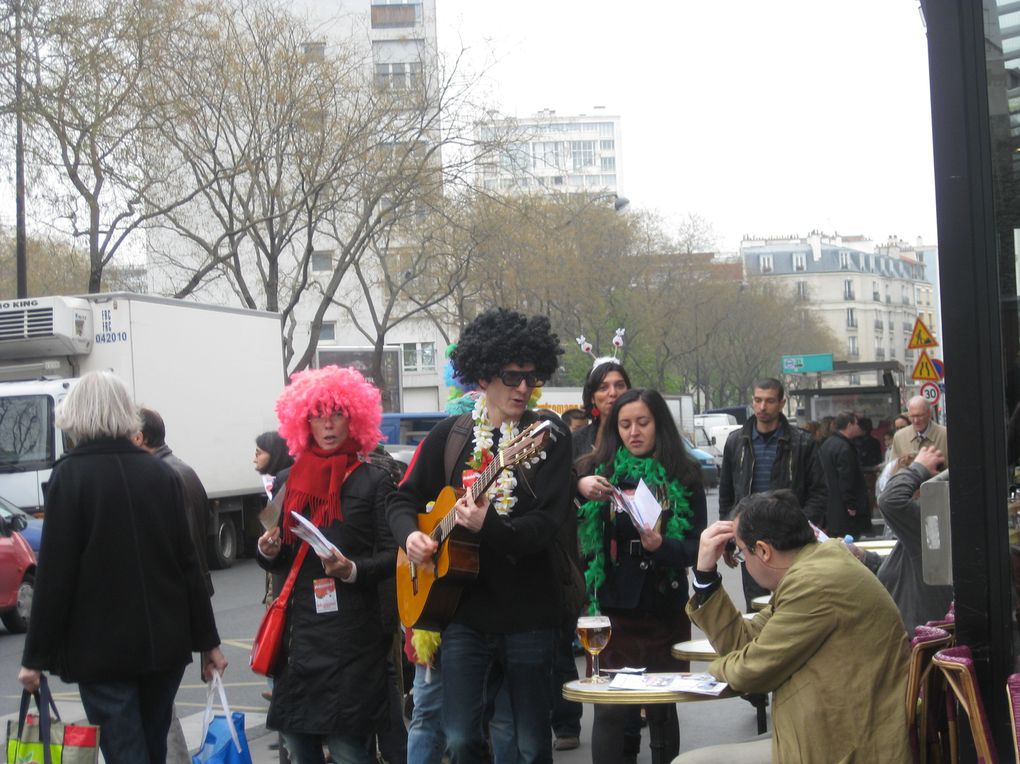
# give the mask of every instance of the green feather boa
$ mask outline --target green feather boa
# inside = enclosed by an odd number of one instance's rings
[[[636,457],[622,446],[616,451],[610,482],[616,485],[621,481],[636,482],[641,479],[656,495],[665,510],[670,511],[662,536],[681,541],[691,529],[692,512],[688,499],[691,493],[676,480],[667,480],[665,467],[651,457]],[[608,521],[603,518],[604,501],[590,500],[581,505],[578,511],[579,524],[578,535],[581,551],[589,560],[585,573],[585,580],[590,599],[589,613],[595,614],[599,612],[597,592],[606,579],[605,548],[605,527]],[[606,465],[602,464],[596,467],[594,474],[599,475],[604,474]]]

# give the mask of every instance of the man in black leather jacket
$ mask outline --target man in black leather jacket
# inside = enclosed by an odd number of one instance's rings
[[[782,384],[778,379],[766,378],[755,383],[752,403],[755,414],[741,428],[730,433],[724,448],[719,491],[719,518],[727,520],[734,505],[747,495],[783,488],[792,489],[809,520],[819,526],[824,525],[827,497],[825,478],[817,454],[816,444],[811,434],[791,425],[782,413],[785,402],[785,392]],[[753,598],[767,593],[744,570],[743,579],[748,611]],[[769,460],[772,469],[761,469]]]

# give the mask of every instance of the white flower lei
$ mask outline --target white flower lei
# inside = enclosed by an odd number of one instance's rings
[[[472,458],[476,471],[481,472],[480,466],[483,462],[485,453],[491,453],[493,446],[493,428],[489,421],[485,395],[480,395],[476,401],[473,413],[474,428],[473,433],[474,438]],[[509,514],[519,499],[512,494],[518,484],[511,469],[503,469],[486,493],[499,514]],[[501,443],[507,443],[519,433],[518,423],[504,421],[500,426]]]

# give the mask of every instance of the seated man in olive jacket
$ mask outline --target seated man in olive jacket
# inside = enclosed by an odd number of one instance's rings
[[[714,522],[701,535],[693,595],[686,608],[693,622],[704,631],[720,657],[710,664],[709,673],[739,692],[774,692],[772,762],[851,762],[910,761],[905,699],[909,652],[905,631],[895,604],[877,578],[837,540],[818,543],[792,491],[781,490],[748,496],[734,508],[735,520]],[[716,564],[731,539],[754,579],[772,593],[772,604],[749,621],[744,619],[722,588]],[[751,755],[733,751],[723,760],[717,747],[685,754],[674,761],[769,761],[767,740],[744,744]]]

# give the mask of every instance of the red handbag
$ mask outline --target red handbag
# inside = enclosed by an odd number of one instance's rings
[[[286,617],[286,606],[298,572],[309,548],[307,544],[302,543],[280,594],[269,606],[261,622],[254,639],[250,653],[249,664],[253,672],[266,676],[271,676],[276,663],[282,641]]]

